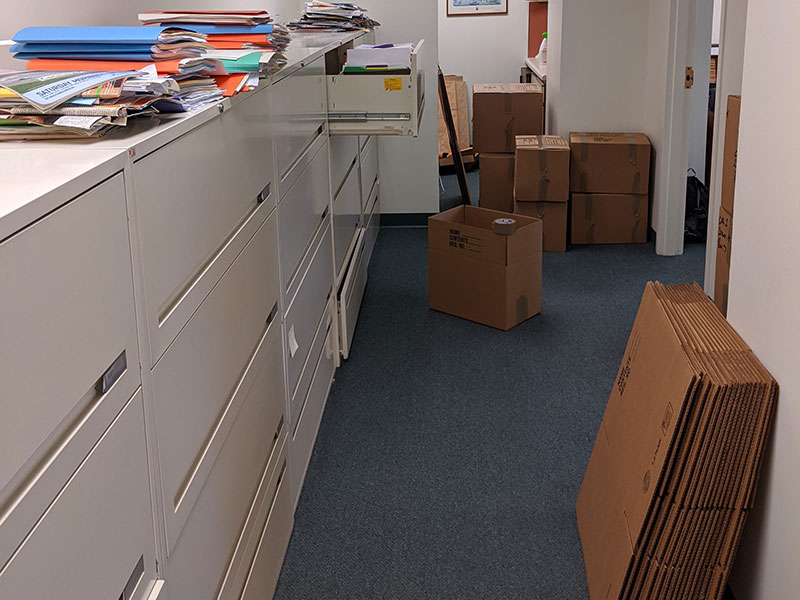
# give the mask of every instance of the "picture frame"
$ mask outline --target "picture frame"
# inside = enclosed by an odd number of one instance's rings
[[[508,0],[447,0],[447,16],[477,16],[495,14],[508,14]]]

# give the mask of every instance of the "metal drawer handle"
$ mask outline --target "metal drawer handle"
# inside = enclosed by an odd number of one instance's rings
[[[99,395],[103,395],[108,392],[124,373],[127,367],[126,351],[124,349],[121,354],[116,358],[95,384],[95,390]]]
[[[278,312],[278,303],[277,300],[274,304],[272,309],[268,317],[266,323],[268,327],[271,323],[272,323],[276,316]]]
[[[139,559],[129,579],[124,588],[119,600],[132,600],[135,592],[144,574],[144,558],[142,554]]]
[[[271,181],[261,191],[257,196],[256,200],[258,205],[259,204],[263,203],[269,196],[271,192]]]

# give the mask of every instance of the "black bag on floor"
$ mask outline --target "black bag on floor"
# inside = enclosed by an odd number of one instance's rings
[[[685,216],[685,238],[690,241],[705,242],[707,235],[708,216],[709,200],[709,191],[706,185],[696,177],[696,172],[692,169],[688,169],[689,174],[687,178],[686,203]]]

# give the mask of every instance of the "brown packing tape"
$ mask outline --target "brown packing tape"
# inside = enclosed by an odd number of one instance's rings
[[[517,225],[516,220],[508,218],[497,218],[492,223],[492,227],[495,234],[502,235],[512,235],[516,230]]]
[[[521,295],[517,298],[516,305],[516,320],[519,322],[526,320],[528,316],[528,297],[525,295]]]
[[[544,217],[545,209],[545,205],[544,201],[540,201],[535,204],[537,215],[538,217],[543,219]]]
[[[579,154],[580,158],[580,162],[584,163],[588,160],[589,150],[589,145],[586,141],[578,142],[580,152]]]
[[[544,201],[548,201],[548,191],[550,182],[549,178],[545,175],[541,175],[539,181],[538,192],[538,196],[539,200]]]
[[[504,96],[504,112],[509,115],[512,111],[512,107],[511,96],[509,93],[505,93]]]
[[[514,181],[515,175],[515,163],[516,161],[514,156],[512,155],[510,160],[508,162],[508,166],[509,170],[508,175],[508,179],[512,182]]]
[[[641,221],[637,221],[634,225],[631,232],[631,241],[632,243],[636,243],[638,241],[639,237],[639,229],[641,225]]]
[[[515,147],[515,137],[514,133],[515,125],[515,121],[516,117],[512,116],[506,125],[505,134],[505,146],[508,151],[509,148],[513,150]]]
[[[594,244],[595,234],[595,226],[593,223],[588,229],[586,235],[586,242],[589,244]]]
[[[592,194],[587,194],[585,198],[585,209],[584,214],[586,220],[591,221],[593,218],[593,211],[594,203]]]

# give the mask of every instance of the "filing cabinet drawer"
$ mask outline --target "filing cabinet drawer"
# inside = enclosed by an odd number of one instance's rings
[[[284,410],[282,370],[274,367],[282,363],[278,311],[279,292],[276,259],[276,219],[272,216],[261,228],[190,320],[153,371],[153,387],[169,548],[173,547],[248,391],[260,363],[261,354],[270,351],[271,393],[260,400],[269,405],[273,420],[277,422]]]
[[[376,243],[380,228],[380,202],[378,196],[378,184],[376,184],[374,198],[371,204],[371,212],[365,232],[365,242],[364,259],[368,267],[371,260],[372,254]]]
[[[357,136],[333,136],[329,138],[331,174],[331,193],[334,198],[344,183],[346,177],[352,165],[357,162],[358,158],[359,145]]]
[[[278,175],[283,179],[297,159],[310,144],[320,128],[324,130],[327,106],[324,56],[315,60],[296,72],[270,87],[272,102]]]
[[[336,197],[333,204],[333,217],[336,272],[338,276],[346,262],[348,251],[352,250],[356,232],[361,219],[360,185],[359,180],[359,170],[355,165],[348,175],[343,186]]]
[[[331,135],[395,135],[414,136],[418,135],[425,103],[424,40],[419,40],[411,55],[410,73],[406,74],[342,74],[328,73],[327,78],[327,95],[329,128]]]
[[[139,363],[123,177],[120,173],[30,226],[0,243],[0,280],[3,290],[0,316],[0,506],[16,502],[41,488],[44,465],[52,461],[45,494],[38,500],[47,506],[74,470],[75,463],[84,457],[141,383]],[[61,472],[61,456],[72,455]],[[35,480],[39,489],[30,489]]]
[[[290,406],[290,422],[293,426],[292,432],[299,419],[314,373],[314,367],[317,363],[321,354],[325,349],[332,326],[335,305],[332,298],[330,299],[321,317],[317,326],[305,366],[291,397]]]
[[[293,505],[291,500],[289,474],[285,460],[277,475],[265,525],[258,541],[257,551],[247,577],[241,600],[265,600],[272,597],[277,584],[286,550],[291,536],[293,521]]]
[[[318,143],[312,146],[304,159],[308,161],[307,166],[302,170],[293,186],[281,200],[279,212],[279,226],[281,233],[280,249],[283,273],[284,285],[287,289],[298,272],[299,263],[306,252],[316,231],[327,217],[329,208],[329,182],[328,145],[326,140],[321,137]]]
[[[376,137],[371,137],[361,152],[360,156],[361,172],[362,206],[363,214],[369,214],[369,207],[367,206],[371,191],[378,176],[378,141]]]
[[[338,296],[339,302],[339,312],[340,320],[339,325],[341,354],[344,359],[348,358],[364,292],[366,286],[368,271],[368,262],[365,258],[366,242],[367,233],[361,228],[353,259]]]
[[[6,599],[37,599],[84,600],[88,597],[118,599],[126,591],[125,599],[142,600],[146,597],[155,579],[155,547],[149,490],[142,396],[138,391],[97,444],[80,464],[62,491],[23,541],[9,563],[6,556],[0,557],[0,597]],[[0,536],[8,534],[3,528]]]
[[[270,496],[264,481],[271,481],[271,473],[281,469],[285,459],[285,443],[288,428],[282,414],[277,421],[273,403],[266,401],[278,392],[282,363],[274,348],[280,348],[279,336],[270,336],[264,343],[253,364],[254,378],[239,412],[196,501],[182,532],[167,561],[166,593],[169,600],[210,600],[218,597],[220,590],[226,598],[232,586],[229,579],[241,561],[250,559],[242,549],[250,545],[250,539],[258,534],[252,516],[262,505],[263,498]]]
[[[258,92],[229,110],[136,162],[134,169],[148,325],[154,364],[162,353],[275,205],[271,136],[267,117],[267,93]]]
[[[329,225],[318,235],[312,248],[313,258],[305,274],[295,297],[291,301],[285,317],[287,344],[288,383],[290,395],[292,397],[310,349],[316,329],[332,291],[333,286],[331,230]]]
[[[334,353],[335,342],[332,338],[332,333],[330,329],[323,349],[316,364],[310,363],[306,366],[313,371],[313,378],[297,421],[293,426],[290,457],[290,462],[292,489],[292,503],[296,505],[315,442],[335,370]]]

